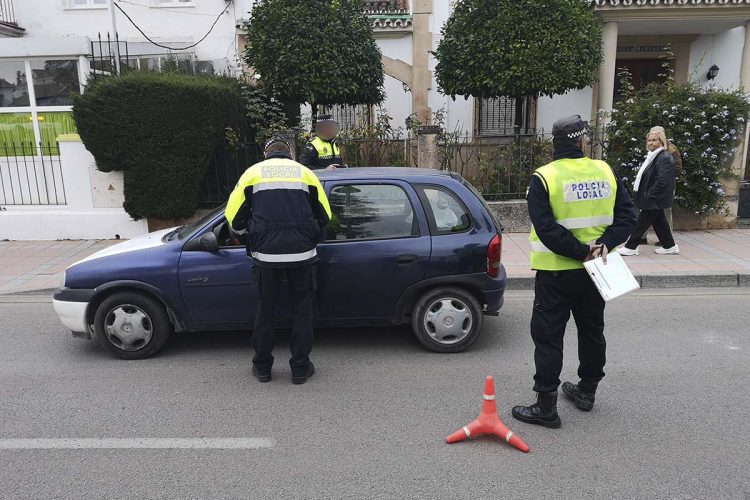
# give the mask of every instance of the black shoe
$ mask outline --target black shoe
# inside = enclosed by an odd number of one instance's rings
[[[573,401],[576,407],[584,411],[591,411],[593,407],[595,399],[595,390],[593,391],[588,390],[586,391],[582,390],[580,386],[568,382],[562,384],[562,389],[567,398]]]
[[[539,393],[537,402],[529,406],[517,406],[512,409],[512,416],[520,421],[532,424],[540,425],[550,428],[561,428],[561,421],[557,412],[556,406],[557,398],[557,392]]]
[[[253,375],[259,382],[264,383],[271,381],[272,377],[271,372],[265,373],[260,373],[254,365],[252,368],[252,373]]]
[[[303,384],[311,377],[312,377],[315,372],[314,364],[311,361],[308,366],[307,372],[302,376],[293,376],[292,379],[293,384],[300,385],[298,384]]]

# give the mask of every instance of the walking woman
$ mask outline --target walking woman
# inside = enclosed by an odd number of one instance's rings
[[[619,250],[620,255],[639,255],[638,245],[650,226],[652,226],[663,247],[655,250],[656,254],[679,254],[679,247],[675,242],[668,222],[665,215],[664,210],[672,207],[674,198],[675,178],[675,164],[671,153],[667,150],[668,142],[662,128],[648,134],[646,144],[648,153],[634,181],[635,205],[640,211],[637,223],[625,246]]]

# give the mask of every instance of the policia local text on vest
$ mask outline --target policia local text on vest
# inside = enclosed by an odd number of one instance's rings
[[[536,271],[535,294],[531,325],[531,335],[535,345],[534,359],[536,371],[533,390],[538,393],[537,402],[529,406],[513,407],[513,416],[522,421],[554,428],[560,427],[561,422],[557,412],[557,394],[563,362],[563,336],[572,311],[578,330],[579,356],[579,384],[563,383],[563,391],[580,409],[588,410],[592,408],[597,387],[604,374],[606,342],[604,336],[604,301],[582,265],[597,252],[595,245],[603,245],[610,251],[627,240],[636,219],[634,206],[621,180],[605,162],[587,158],[582,151],[587,143],[586,124],[578,115],[558,120],[553,126],[554,161],[536,170],[531,180],[527,198],[529,213],[533,226],[530,236],[531,266]]]

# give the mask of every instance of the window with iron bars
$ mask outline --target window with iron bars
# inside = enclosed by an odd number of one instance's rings
[[[322,114],[331,114],[333,118],[338,124],[341,131],[347,131],[356,128],[365,128],[372,125],[372,110],[371,106],[367,105],[345,106],[347,105],[335,105],[331,106],[324,106]]]
[[[531,133],[535,130],[536,110],[536,99],[528,97],[518,101],[514,98],[500,97],[501,98],[481,99],[477,100],[477,135],[487,137],[511,136],[516,133],[516,120],[517,102],[522,104],[520,126],[518,133],[525,134]]]

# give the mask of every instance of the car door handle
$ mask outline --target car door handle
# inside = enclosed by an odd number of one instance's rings
[[[413,264],[417,261],[419,257],[413,254],[404,254],[396,257],[396,261],[399,266],[407,266]]]

